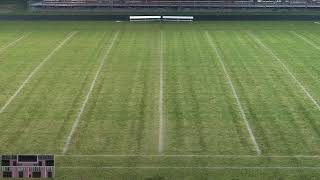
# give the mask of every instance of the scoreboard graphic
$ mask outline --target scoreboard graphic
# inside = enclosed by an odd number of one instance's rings
[[[3,178],[53,178],[55,174],[55,162],[54,155],[1,155],[0,158],[0,179]]]

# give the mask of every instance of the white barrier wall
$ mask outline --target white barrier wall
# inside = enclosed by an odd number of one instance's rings
[[[161,20],[161,16],[131,16],[129,17],[130,21],[148,21],[157,20]]]
[[[168,21],[193,21],[194,19],[194,17],[192,16],[131,16],[129,17],[130,21],[157,21],[155,20],[161,21],[159,20]]]
[[[162,19],[165,21],[193,21],[194,19],[194,17],[192,16],[162,16]]]

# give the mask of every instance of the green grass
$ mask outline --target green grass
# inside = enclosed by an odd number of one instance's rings
[[[315,179],[319,178],[320,144],[320,111],[305,92],[306,90],[319,105],[320,101],[320,64],[318,60],[320,53],[320,26],[310,21],[288,22],[257,22],[249,21],[174,23],[55,22],[11,22],[1,21],[0,26],[0,49],[22,36],[28,35],[0,52],[0,109],[7,102],[31,73],[35,72],[0,116],[0,154],[31,154],[35,153],[56,154],[57,179],[213,179]],[[120,33],[106,59],[68,147],[67,155],[62,155],[63,148],[79,111],[84,102],[100,64],[116,33]],[[164,150],[160,155],[158,151],[159,121],[160,69],[161,55],[163,59],[163,86]],[[217,53],[219,53],[262,154],[258,156],[233,92]],[[55,53],[37,71],[33,70],[67,37],[70,32],[78,32]],[[217,51],[211,46],[206,31],[212,39]],[[295,33],[303,36],[306,40],[299,38]],[[257,43],[258,38],[264,46]]]

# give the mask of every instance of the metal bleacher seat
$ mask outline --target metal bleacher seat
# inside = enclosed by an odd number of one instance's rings
[[[47,4],[55,4],[59,3],[70,4],[79,4],[92,3],[96,3],[99,1],[95,0],[44,0],[43,2]]]

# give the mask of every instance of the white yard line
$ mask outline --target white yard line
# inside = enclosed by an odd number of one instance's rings
[[[314,43],[312,42],[308,39],[294,31],[291,31],[291,33],[298,37],[313,47],[318,50],[320,50],[320,47]]]
[[[73,32],[69,34],[56,48],[52,50],[48,56],[44,59],[42,61],[28,76],[21,85],[12,96],[11,96],[0,110],[0,114],[3,113],[10,104],[20,92],[30,80],[33,76],[43,65],[44,64],[61,48],[64,44],[74,36],[77,32]]]
[[[202,154],[204,155],[188,154],[184,155],[182,154],[166,154],[168,155],[162,154],[163,155],[157,154],[152,154],[148,155],[144,154],[102,154],[82,155],[74,155],[70,154],[66,155],[61,154],[59,155],[54,155],[57,157],[73,157],[77,158],[88,157],[134,157],[171,157],[178,158],[176,157],[187,158],[320,158],[320,155],[208,155]]]
[[[164,126],[163,109],[163,33],[161,30],[160,35],[160,72],[159,87],[160,91],[159,89],[159,128],[158,151],[160,153],[162,153],[164,148]]]
[[[56,168],[65,169],[232,169],[236,170],[253,169],[284,169],[289,170],[306,169],[310,169],[319,170],[320,166],[314,166],[316,167],[308,166],[260,166],[215,166],[217,167],[211,166],[139,166],[135,167],[125,166],[102,166],[98,167],[82,166],[64,166],[60,167],[56,167]]]
[[[27,33],[25,34],[24,34],[18,38],[8,44],[1,47],[0,48],[0,53],[1,53],[8,48],[16,44],[21,40],[29,35],[31,33]]]
[[[320,22],[313,22],[316,24],[320,24]]]
[[[320,105],[318,103],[309,92],[302,84],[293,74],[280,58],[268,47],[263,43],[262,42],[257,36],[252,33],[253,32],[248,31],[249,36],[258,44],[268,53],[281,64],[282,67],[291,77],[299,86],[304,92],[309,99],[313,102],[316,108],[320,111]]]
[[[239,98],[236,91],[229,74],[226,68],[222,58],[216,46],[208,32],[207,30],[205,33],[207,37],[208,41],[215,53],[223,69],[225,75],[227,79],[229,85],[232,91],[234,97],[238,106],[240,113],[245,124],[248,132],[250,136],[252,142],[256,151],[257,155],[261,155],[261,151],[255,137],[252,129],[248,121],[245,113],[242,106]]]
[[[73,135],[76,130],[81,118],[81,116],[85,108],[93,90],[102,68],[104,65],[105,61],[107,58],[118,36],[119,32],[116,32],[116,33],[111,41],[111,43],[110,45],[103,56],[94,78],[91,84],[90,88],[80,109],[74,122],[70,132],[66,140],[62,153],[65,154],[68,150]]]

